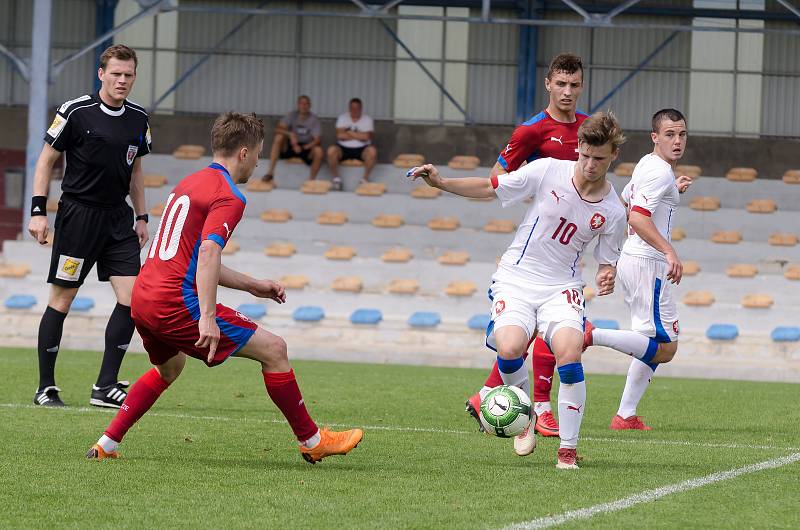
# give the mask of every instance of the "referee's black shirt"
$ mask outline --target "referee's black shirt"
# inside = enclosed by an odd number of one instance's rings
[[[111,107],[102,102],[97,92],[66,102],[59,108],[52,124],[45,135],[45,141],[58,151],[66,153],[66,167],[61,189],[66,197],[94,207],[111,208],[121,205],[129,194],[132,170],[135,159],[151,152],[151,141],[147,113],[142,107],[126,99],[120,108]]]

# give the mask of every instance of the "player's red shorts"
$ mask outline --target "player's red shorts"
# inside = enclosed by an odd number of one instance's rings
[[[212,362],[207,362],[208,348],[198,348],[194,345],[199,339],[198,323],[185,308],[172,312],[163,308],[144,303],[136,303],[135,296],[132,305],[132,317],[152,364],[161,365],[181,352],[205,362],[209,366],[219,365],[244,346],[254,333],[258,326],[248,318],[235,310],[221,304],[216,305],[216,322],[220,329],[220,339]],[[170,313],[168,318],[158,317]]]

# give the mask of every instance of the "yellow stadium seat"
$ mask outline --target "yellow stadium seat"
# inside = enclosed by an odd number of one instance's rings
[[[787,184],[800,184],[800,170],[787,170],[784,174],[782,178],[783,182]]]
[[[701,270],[699,264],[695,261],[684,261],[683,264],[683,276],[693,276],[698,274]]]
[[[327,194],[331,189],[332,185],[330,181],[310,180],[306,180],[301,186],[300,191],[305,194]]]
[[[362,196],[380,196],[386,193],[387,188],[385,183],[369,182],[363,182],[358,185],[355,191],[356,194]]]
[[[443,255],[438,258],[438,263],[445,265],[464,265],[469,261],[470,257],[468,253],[463,251],[446,251]]]
[[[334,291],[341,291],[359,293],[363,288],[363,284],[362,279],[356,276],[350,277],[341,277],[337,278],[332,282],[331,287]]]
[[[774,299],[770,295],[762,294],[750,294],[743,297],[742,302],[742,306],[746,308],[752,308],[763,309],[771,307],[774,303]]]
[[[285,275],[280,279],[280,283],[284,286],[285,289],[304,289],[308,285],[309,281],[307,277],[303,275]]]
[[[674,228],[671,233],[671,240],[676,242],[685,239],[686,235],[686,233],[684,229],[680,228]]]
[[[702,170],[700,166],[692,165],[677,165],[674,172],[677,177],[683,175],[691,177],[692,179],[696,179],[701,176]]]
[[[164,202],[160,202],[150,208],[149,212],[149,216],[150,215],[154,217],[160,217],[163,213],[165,207],[165,203]]]
[[[250,192],[270,192],[275,188],[275,184],[273,180],[268,181],[264,181],[259,178],[257,179],[251,179],[246,185],[246,189]]]
[[[749,202],[746,208],[748,212],[753,213],[771,213],[776,212],[777,206],[774,200],[768,199],[757,199]]]
[[[13,278],[22,278],[26,276],[30,273],[31,269],[27,264],[20,264],[7,263],[3,264],[0,264],[0,277]]]
[[[406,169],[423,165],[425,162],[425,158],[422,154],[404,153],[405,154],[400,154],[394,159],[393,164],[395,167],[402,168],[406,168]]]
[[[184,144],[186,145],[180,145],[173,153],[173,157],[180,159],[198,159],[202,157],[205,153],[205,147],[200,145]]]
[[[758,173],[756,169],[748,167],[734,167],[729,170],[726,174],[726,178],[730,181],[739,182],[750,182],[754,181],[757,177]]]
[[[411,195],[413,198],[424,199],[431,199],[436,198],[440,196],[442,192],[440,189],[431,187],[426,184],[417,187],[412,190]]]
[[[683,301],[685,305],[692,306],[708,306],[712,305],[715,301],[715,297],[711,292],[705,291],[693,291],[687,293],[684,297]]]
[[[331,260],[338,260],[347,261],[352,259],[356,254],[355,250],[351,247],[347,246],[331,246],[324,254],[325,258]]]
[[[375,217],[372,221],[372,225],[377,227],[384,228],[396,228],[401,226],[404,224],[404,220],[402,216],[398,215],[386,214],[382,214]]]
[[[485,232],[498,233],[510,233],[516,231],[516,226],[513,221],[507,220],[493,220],[488,221],[484,228]]]
[[[413,258],[413,253],[409,249],[403,248],[395,248],[388,250],[381,255],[381,260],[385,262],[393,263],[397,263],[406,262]]]
[[[631,176],[636,165],[635,163],[620,163],[614,168],[613,173],[618,176],[627,177]]]
[[[460,222],[457,218],[451,217],[436,217],[438,218],[431,219],[428,223],[428,227],[433,230],[448,231],[457,230],[460,226]]]
[[[389,292],[393,294],[414,294],[418,291],[420,286],[418,281],[413,279],[395,279],[391,281],[389,288]]]
[[[718,231],[713,234],[711,240],[716,243],[727,244],[738,244],[742,239],[741,233],[737,231]]]
[[[755,265],[749,264],[735,264],[728,267],[726,271],[727,276],[734,278],[752,278],[758,274],[758,269]]]
[[[718,210],[721,206],[719,198],[714,196],[698,196],[693,198],[690,202],[689,207],[692,209],[702,211],[711,211]]]
[[[476,290],[476,286],[474,282],[470,281],[454,281],[449,284],[445,290],[445,293],[450,296],[459,297],[465,297],[472,296]]]
[[[317,218],[317,223],[327,225],[340,225],[345,224],[348,220],[346,213],[342,212],[337,212],[325,211],[320,214]]]
[[[236,253],[241,247],[237,242],[233,240],[229,240],[226,244],[222,251],[222,255],[231,255]]]
[[[800,265],[796,264],[790,264],[786,269],[784,273],[784,277],[789,280],[800,280]]]
[[[770,245],[777,246],[794,246],[798,244],[798,236],[794,234],[788,233],[775,233],[770,236],[768,241]]]
[[[290,257],[296,253],[296,248],[294,244],[288,243],[274,243],[265,248],[265,255],[272,257]]]
[[[167,184],[168,180],[165,176],[156,174],[146,174],[143,178],[145,187],[154,188],[158,188],[162,187]]]
[[[451,158],[448,163],[448,167],[452,169],[473,170],[477,168],[480,163],[480,159],[475,156],[459,155]]]
[[[269,222],[282,223],[292,219],[292,215],[290,211],[285,209],[270,209],[263,212],[260,216],[262,221]]]

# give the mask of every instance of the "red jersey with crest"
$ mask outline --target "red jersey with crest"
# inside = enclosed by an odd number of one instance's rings
[[[577,132],[580,125],[589,115],[576,111],[576,121],[571,123],[560,122],[551,117],[547,111],[543,110],[532,118],[516,127],[506,147],[500,154],[497,161],[508,173],[517,169],[524,163],[541,158],[553,158],[561,160],[578,160],[578,145]]]
[[[153,238],[150,249],[134,286],[135,296],[141,307],[142,302],[150,304],[149,313],[156,313],[159,320],[185,317],[186,311],[196,320],[199,316],[199,304],[197,296],[196,276],[199,247],[202,241],[211,240],[224,248],[233,231],[241,219],[246,205],[246,198],[236,187],[226,169],[213,162],[210,166],[184,178],[168,196],[158,228]]]

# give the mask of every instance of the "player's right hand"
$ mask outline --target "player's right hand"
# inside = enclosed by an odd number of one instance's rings
[[[676,178],[676,186],[678,187],[679,193],[683,194],[690,187],[694,180],[690,177],[685,175],[681,175]]]
[[[675,251],[671,250],[665,254],[667,262],[667,278],[674,284],[679,284],[682,278],[683,266]]]
[[[425,164],[422,166],[414,167],[406,173],[407,177],[415,180],[418,178],[423,178],[428,185],[440,189],[442,180],[437,168],[432,164]]]
[[[42,245],[46,244],[49,229],[47,216],[39,215],[31,217],[28,228],[30,235],[36,239]]]
[[[209,348],[209,352],[206,360],[210,364],[213,360],[220,338],[220,330],[216,322],[216,318],[214,315],[210,316],[201,316],[198,322],[199,340],[194,344],[198,348]]]

